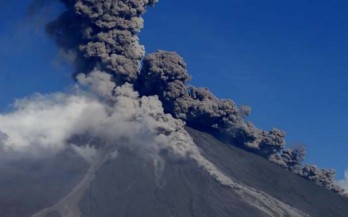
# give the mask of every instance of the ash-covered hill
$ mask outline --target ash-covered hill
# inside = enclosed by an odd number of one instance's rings
[[[0,178],[0,216],[5,217],[103,217],[125,216],[130,217],[169,217],[176,216],[189,217],[198,216],[202,217],[243,216],[340,216],[344,217],[348,215],[348,199],[323,188],[280,167],[258,156],[232,146],[221,143],[209,134],[198,131],[191,128],[186,128],[199,148],[202,155],[235,183],[235,187],[228,187],[223,185],[195,162],[191,159],[177,159],[170,157],[167,152],[161,154],[162,161],[157,163],[151,159],[145,157],[133,149],[125,147],[118,149],[117,155],[98,158],[87,167],[79,157],[72,152],[66,151],[45,162],[28,162],[18,165],[12,164],[11,171],[17,168],[16,172],[8,173]],[[6,167],[2,166],[2,173],[6,171]]]
[[[206,158],[212,161],[229,176],[234,178],[239,182],[269,194],[278,199],[312,216],[348,216],[348,198],[339,195],[317,185],[312,182],[283,169],[283,168],[256,155],[247,152],[241,149],[221,143],[209,134],[198,131],[188,127],[189,132],[196,144],[200,147],[202,152]]]
[[[61,55],[75,66],[74,78],[77,83],[73,91],[48,94],[39,94],[15,101],[13,111],[0,115],[0,217],[165,217],[280,216],[298,217],[303,216],[348,216],[348,199],[338,195],[343,192],[334,182],[334,171],[322,169],[309,165],[301,165],[304,158],[304,149],[285,149],[285,132],[275,128],[269,131],[257,128],[247,118],[251,111],[248,106],[239,106],[232,100],[216,98],[208,89],[188,86],[189,77],[185,61],[175,52],[161,51],[146,55],[144,46],[139,43],[138,33],[144,27],[142,16],[148,7],[156,4],[159,0],[59,0],[65,7],[61,14],[46,25],[46,31],[55,41]],[[227,142],[223,144],[210,135],[213,131]],[[192,126],[196,129],[204,129],[207,134],[184,126]],[[38,6],[50,1],[35,1]]]
[[[118,158],[102,166],[95,180],[91,183],[91,187],[85,194],[80,204],[83,217],[112,216],[135,216],[169,217],[176,216],[191,217],[198,216],[202,217],[261,216],[284,216],[278,212],[276,207],[273,214],[265,212],[250,204],[249,198],[244,198],[232,190],[222,186],[203,171],[193,162],[184,162],[166,161],[161,176],[157,177],[153,167],[125,150]],[[191,128],[187,128],[194,141],[200,148],[203,155],[237,183],[265,193],[310,216],[348,216],[348,199],[338,195],[296,175],[285,170],[277,165],[258,156],[232,146],[221,143],[209,134],[198,131]],[[108,176],[116,171],[121,172],[122,178],[116,175]],[[130,161],[126,159],[135,159]]]

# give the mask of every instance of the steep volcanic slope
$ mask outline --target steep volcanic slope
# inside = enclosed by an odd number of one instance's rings
[[[258,156],[244,151],[233,146],[228,146],[218,141],[210,135],[187,127],[187,129],[196,143],[201,149],[203,155],[212,162],[226,174],[239,182],[264,192],[312,216],[321,216],[325,217],[332,216],[348,216],[348,198],[341,196],[321,187],[307,180],[287,171],[280,167],[270,162],[265,160]]]
[[[79,181],[87,170],[88,166],[84,160],[71,150],[67,150],[53,157],[42,159],[17,159],[13,161],[1,161],[0,166],[0,217],[28,217],[37,210],[40,210],[55,203],[67,194]]]
[[[96,178],[92,183],[81,202],[80,207],[83,217],[132,216],[166,217],[179,216],[264,216],[260,214],[258,210],[242,200],[238,195],[223,187],[213,179],[203,172],[193,161],[187,162],[173,162],[167,161],[164,170],[157,173],[152,163],[126,150],[121,150],[118,158],[105,164],[99,171]]]
[[[344,217],[348,215],[348,199],[318,186],[258,156],[235,147],[223,144],[210,135],[190,128],[186,128],[200,149],[202,155],[236,183],[235,187],[224,186],[192,159],[174,159],[165,153],[161,154],[162,158],[150,158],[131,147],[124,146],[111,154],[106,151],[97,156],[88,169],[82,159],[71,151],[66,151],[49,160],[29,161],[19,164],[2,165],[0,169],[6,176],[0,177],[0,217],[29,217],[33,216],[46,217],[124,217],[171,217],[175,216],[190,217],[197,216],[201,217],[246,216],[340,216]]]
[[[144,159],[128,150],[124,149],[119,151],[119,155],[116,159],[106,162],[97,173],[96,177],[80,202],[80,209],[83,217],[94,217],[123,216],[135,217],[140,216],[163,217],[182,216],[189,217],[198,216],[202,217],[235,216],[284,216],[278,213],[269,214],[253,206],[251,201],[232,190],[222,186],[204,171],[193,161],[186,160],[182,161],[168,160],[159,167],[155,168],[152,162]],[[188,130],[196,143],[201,149],[205,157],[218,166],[221,170],[235,181],[252,189],[256,189],[284,202],[297,210],[301,210],[303,215],[328,217],[329,216],[348,216],[348,199],[340,196],[322,188],[275,165],[257,156],[234,147],[228,146],[219,142],[210,135],[188,128]]]

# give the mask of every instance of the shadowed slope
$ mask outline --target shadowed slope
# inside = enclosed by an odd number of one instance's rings
[[[118,157],[105,163],[97,173],[95,179],[91,184],[90,188],[85,194],[80,203],[81,212],[83,217],[97,217],[120,216],[135,217],[139,216],[164,217],[180,216],[189,217],[197,216],[201,217],[240,216],[269,216],[263,211],[252,206],[248,200],[227,187],[221,185],[203,170],[197,166],[196,162],[190,160],[180,161],[169,160],[164,156],[166,160],[157,165],[128,150],[124,149],[119,151]],[[196,143],[201,149],[203,155],[236,182],[272,196],[301,211],[312,216],[348,216],[348,199],[342,197],[318,186],[267,161],[260,157],[237,148],[225,145],[208,134],[187,128]]]
[[[82,217],[141,217],[194,217],[289,216],[293,215],[276,213],[277,209],[272,212],[258,208],[252,197],[244,196],[243,188],[248,188],[252,192],[257,192],[261,195],[270,196],[265,198],[282,201],[301,216],[346,217],[348,213],[348,199],[331,192],[280,167],[258,156],[220,142],[210,135],[190,128],[186,128],[206,159],[213,163],[221,172],[230,178],[241,187],[232,188],[222,185],[206,171],[198,166],[197,162],[189,159],[173,160],[166,153],[162,153],[162,158],[149,158],[135,149],[125,148],[119,148],[117,157],[106,157],[104,163],[93,172],[93,177],[88,185],[83,188],[73,205],[77,209],[76,213]],[[12,165],[17,171],[0,178],[1,189],[0,212],[1,217],[28,217],[47,207],[59,207],[61,201],[73,194],[72,189],[76,189],[89,173],[85,164],[74,153],[66,152],[57,156],[50,162],[27,163],[27,167],[36,167],[31,169],[27,168],[23,165]],[[43,216],[47,217],[62,217],[61,212],[53,209]],[[17,177],[16,181],[5,181],[13,177]],[[6,171],[3,164],[1,170]],[[87,171],[85,176],[81,173]]]
[[[35,212],[53,204],[66,195],[79,181],[86,171],[87,167],[86,163],[74,152],[70,150],[51,157],[46,159],[35,160],[31,159],[23,160],[23,159],[7,162],[0,162],[0,217],[28,217]]]
[[[312,216],[321,216],[325,217],[332,216],[348,216],[348,198],[343,197],[313,183],[290,172],[285,170],[281,167],[264,159],[259,156],[249,153],[233,146],[228,146],[218,141],[209,134],[198,131],[191,128],[187,128],[196,143],[201,149],[202,154],[211,161],[227,175],[241,183],[265,192],[282,201]]]
[[[165,166],[162,171],[157,172],[152,163],[126,150],[120,150],[118,158],[112,161],[105,163],[98,172],[96,178],[92,183],[81,202],[80,207],[83,217],[129,216],[130,217],[147,216],[151,217],[194,216],[206,217],[211,216],[266,216],[250,205],[232,191],[225,187],[223,187],[197,166],[196,162],[190,161],[179,162],[177,161],[166,161]]]

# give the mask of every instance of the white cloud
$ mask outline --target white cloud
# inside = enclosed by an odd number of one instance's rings
[[[93,119],[92,114],[103,112],[104,108],[98,101],[86,96],[71,95],[60,93],[48,95],[37,94],[31,97],[19,100],[14,103],[14,111],[6,114],[0,114],[0,129],[2,141],[2,149],[22,152],[24,151],[35,152],[43,149],[53,151],[61,150],[65,146],[66,140],[76,133],[83,129],[84,118],[89,116]]]
[[[12,112],[0,115],[0,150],[37,156],[43,156],[47,153],[55,153],[67,147],[71,147],[85,159],[94,154],[92,148],[82,149],[72,145],[83,145],[91,147],[97,144],[69,144],[74,142],[73,136],[86,135],[111,141],[114,146],[129,145],[136,150],[149,154],[156,154],[163,149],[167,149],[176,156],[185,157],[191,150],[192,140],[183,127],[184,123],[164,113],[161,103],[157,97],[139,97],[138,93],[134,91],[131,85],[128,84],[115,88],[115,94],[112,103],[101,100],[96,96],[80,92],[73,94],[58,93],[45,95],[39,94],[16,101]],[[114,152],[117,148],[111,148]]]
[[[338,181],[338,185],[342,187],[345,191],[345,193],[348,193],[348,167],[345,172],[344,177],[345,177],[344,180],[342,180]]]
[[[93,162],[93,161],[98,155],[98,150],[94,147],[89,145],[83,146],[72,145],[73,150],[77,153],[85,160],[88,162]]]

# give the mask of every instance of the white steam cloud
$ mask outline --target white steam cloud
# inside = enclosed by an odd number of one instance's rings
[[[339,181],[338,180],[338,185],[342,188],[343,188],[346,194],[348,194],[348,168],[347,168],[344,175],[344,179]]]
[[[16,101],[14,104],[14,111],[10,113],[0,115],[1,149],[8,151],[37,153],[41,150],[58,151],[64,148],[67,140],[73,135],[84,128],[86,120],[83,118],[90,116],[96,112],[103,111],[103,107],[98,101],[83,95],[71,95],[60,93],[48,95],[38,94],[34,96]]]
[[[188,134],[184,129],[184,123],[163,112],[162,104],[157,97],[139,97],[138,93],[133,90],[132,85],[126,84],[115,88],[115,84],[111,82],[109,75],[96,70],[87,77],[80,76],[81,83],[89,85],[94,90],[96,94],[102,96],[102,100],[97,96],[79,91],[73,94],[58,93],[46,95],[38,94],[34,96],[16,101],[14,105],[14,111],[9,113],[0,115],[0,140],[1,150],[34,155],[39,156],[44,153],[51,152],[56,153],[70,146],[85,159],[92,157],[96,149],[106,148],[115,151],[118,147],[98,147],[99,144],[92,144],[100,138],[113,146],[126,145],[149,154],[156,154],[165,149],[176,156],[184,157],[192,151],[188,144],[194,144]],[[83,144],[75,144],[80,136],[94,139]],[[104,101],[108,92],[111,101]]]

